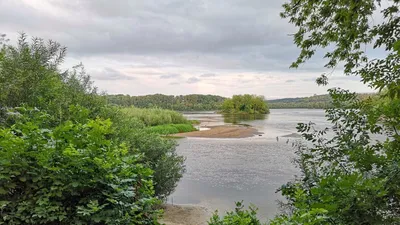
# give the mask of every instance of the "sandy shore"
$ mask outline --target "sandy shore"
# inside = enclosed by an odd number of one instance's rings
[[[164,210],[164,218],[160,221],[168,225],[207,225],[207,222],[210,218],[212,214],[206,208],[198,206],[180,205],[173,205],[167,204],[163,206]]]
[[[209,130],[197,131],[192,132],[175,134],[174,136],[181,137],[193,137],[214,138],[242,138],[251,137],[260,134],[255,128],[247,126],[235,125],[225,125],[221,126],[215,126],[209,127],[210,129]]]

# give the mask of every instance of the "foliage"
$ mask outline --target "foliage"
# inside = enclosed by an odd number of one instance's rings
[[[154,171],[153,178],[155,196],[163,200],[174,191],[178,182],[184,173],[185,172],[184,157],[177,155],[175,148],[176,146],[176,141],[160,137],[158,133],[149,132],[147,127],[139,118],[132,116],[127,116],[126,111],[113,107],[109,107],[102,114],[112,119],[115,132],[114,138],[126,143],[129,149],[129,151],[133,153],[137,151],[143,153],[143,158],[141,162],[145,164]]]
[[[183,157],[176,155],[176,142],[162,138],[157,134],[147,132],[145,123],[140,119],[125,112],[114,106],[107,105],[105,100],[97,91],[81,64],[69,71],[61,72],[58,68],[65,54],[65,50],[57,43],[51,41],[47,44],[41,39],[35,38],[29,43],[25,34],[20,37],[17,47],[6,43],[5,36],[0,36],[0,118],[0,128],[8,137],[1,136],[0,152],[10,158],[0,158],[0,163],[5,163],[0,169],[1,173],[12,173],[2,168],[12,168],[17,173],[39,171],[46,180],[45,186],[26,186],[22,181],[18,182],[18,177],[0,176],[1,201],[7,196],[16,198],[15,202],[8,200],[1,202],[0,209],[3,220],[8,219],[7,224],[153,224],[153,219],[159,214],[153,210],[156,203],[154,196],[163,199],[173,191],[185,170]],[[179,123],[187,123],[183,116],[174,112],[165,117],[156,115],[165,111],[153,111],[154,120],[148,117],[146,121],[173,121]],[[7,191],[14,186],[7,187],[5,178],[24,186],[12,192]],[[21,137],[23,129],[17,129],[16,126],[31,127]],[[14,111],[21,106],[28,108],[33,107],[35,110]],[[75,154],[64,156],[64,149],[70,149]],[[8,164],[7,160],[19,160],[21,164]],[[77,179],[80,186],[69,188],[75,181],[71,179]],[[77,157],[75,150],[83,157],[72,162],[72,158]],[[60,223],[55,221],[60,214],[65,214]],[[51,166],[58,168],[61,172],[51,171]],[[33,202],[39,199],[45,199],[47,203]],[[14,211],[24,209],[18,205],[28,204],[23,211]],[[54,176],[54,185],[47,176]],[[14,145],[10,140],[17,140],[19,145]],[[134,196],[127,197],[132,191],[136,192]],[[14,150],[16,158],[11,158]],[[42,191],[37,190],[36,187],[42,187]],[[42,113],[37,113],[36,109],[40,109]],[[46,162],[38,161],[46,158]],[[54,192],[58,195],[53,198]],[[57,210],[53,212],[44,210]],[[105,159],[115,164],[110,164]]]
[[[195,131],[197,130],[190,124],[164,124],[166,125],[161,125],[149,127],[148,128],[147,130],[152,133],[156,133],[160,134],[165,135],[180,133]]]
[[[180,113],[175,111],[156,108],[144,109],[143,109],[131,107],[129,108],[123,108],[122,110],[126,115],[127,116],[137,118],[142,121],[145,125],[150,126],[154,126],[168,124],[189,124],[190,122]]]
[[[27,35],[21,34],[17,46],[9,45],[4,42],[1,51],[3,55],[0,59],[0,100],[0,105],[10,107],[20,106],[24,104],[34,107],[45,109],[50,113],[54,115],[54,119],[58,122],[70,119],[68,114],[70,105],[74,105],[78,104],[92,110],[91,113],[96,113],[101,105],[105,104],[104,99],[97,94],[97,89],[92,84],[82,65],[75,66],[71,71],[59,72],[58,67],[63,61],[66,54],[66,48],[61,46],[59,43],[52,41],[45,43],[41,38],[33,38],[31,44],[27,40]]]
[[[177,155],[175,148],[176,146],[176,141],[160,137],[160,135],[155,133],[150,133],[145,130],[140,130],[135,132],[132,132],[127,141],[131,147],[131,151],[137,150],[144,154],[143,162],[151,168],[154,172],[153,177],[155,194],[159,199],[164,200],[175,190],[178,182],[185,172],[184,157]]]
[[[139,96],[119,95],[108,95],[107,98],[110,103],[113,104],[126,107],[133,106],[140,108],[152,108],[156,107],[158,108],[174,110],[181,111],[195,111],[214,110],[219,110],[225,98],[220,96],[212,95],[200,95],[194,94],[183,96],[184,95],[176,96],[171,96],[159,94],[154,95]]]
[[[305,144],[298,144],[297,161],[302,173],[296,180],[282,186],[280,190],[287,200],[286,208],[288,212],[276,217],[270,224],[358,224],[362,225],[385,224],[400,224],[400,192],[400,161],[399,157],[400,141],[399,128],[400,130],[400,54],[399,50],[400,22],[400,0],[382,2],[378,0],[357,1],[353,0],[323,1],[291,0],[284,5],[284,11],[281,15],[298,28],[293,36],[295,44],[301,49],[299,57],[291,66],[296,68],[309,59],[321,48],[327,50],[324,56],[328,61],[325,67],[332,69],[343,65],[345,75],[361,76],[362,82],[381,92],[379,97],[373,96],[363,100],[358,99],[356,94],[339,88],[328,90],[333,104],[326,112],[327,119],[332,123],[332,127],[317,131],[313,123],[299,124],[298,129],[309,143]],[[321,85],[326,85],[329,79],[327,74],[323,74],[316,82]],[[378,21],[371,21],[378,16]]]
[[[159,213],[151,208],[157,201],[152,197],[154,192],[151,179],[152,171],[139,163],[140,154],[129,154],[126,145],[117,143],[107,138],[112,132],[110,120],[95,119],[82,123],[67,121],[53,128],[48,128],[47,120],[50,115],[34,110],[21,108],[18,112],[14,113],[17,122],[9,128],[0,128],[0,185],[1,211],[0,224],[154,224]]]
[[[230,99],[226,99],[223,103],[222,108],[222,112],[225,113],[231,113],[258,114],[268,114],[269,110],[265,101],[263,97],[262,96],[258,96],[246,94],[244,95],[235,95]]]
[[[258,220],[257,215],[257,210],[258,209],[253,206],[249,206],[249,210],[244,210],[244,207],[243,202],[236,202],[236,206],[235,211],[231,212],[229,212],[222,218],[218,215],[218,211],[215,212],[212,217],[208,223],[210,225],[234,225],[232,224],[239,225],[262,225],[262,223]]]
[[[344,65],[344,74],[360,76],[363,82],[382,92],[379,98],[373,97],[360,101],[354,93],[340,89],[331,89],[332,107],[326,110],[326,116],[332,124],[332,128],[319,131],[314,128],[313,124],[300,124],[298,129],[312,145],[298,145],[298,163],[302,171],[302,176],[281,188],[282,193],[288,200],[287,206],[292,213],[275,218],[276,224],[302,224],[302,218],[298,214],[311,215],[317,209],[321,214],[312,216],[313,222],[322,217],[323,221],[316,224],[400,224],[400,197],[398,191],[400,187],[400,162],[399,158],[400,138],[398,131],[400,127],[400,57],[398,46],[400,33],[399,0],[389,1],[382,5],[380,1],[333,1],[329,0],[317,1],[294,0],[285,4],[282,16],[298,27],[298,31],[294,36],[294,42],[302,49],[298,59],[292,66],[296,67],[313,56],[318,46],[329,49],[325,56],[328,60],[326,68],[335,68],[339,63]],[[378,58],[371,58],[366,52],[374,49],[386,52]],[[384,19],[372,25],[370,19],[377,14]],[[318,80],[318,84],[326,84],[329,78],[325,74]]]

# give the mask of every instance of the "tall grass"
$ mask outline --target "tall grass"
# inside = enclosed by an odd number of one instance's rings
[[[164,125],[152,126],[147,128],[148,131],[152,133],[156,133],[160,134],[165,135],[180,133],[195,131],[197,130],[190,124],[166,124]]]
[[[150,126],[155,126],[167,124],[190,124],[190,120],[189,122],[181,113],[175,111],[155,108],[147,109],[137,108],[131,107],[129,108],[123,108],[122,110],[126,115],[130,117],[134,117],[140,119],[145,125]]]

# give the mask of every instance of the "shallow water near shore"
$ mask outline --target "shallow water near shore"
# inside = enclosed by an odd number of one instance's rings
[[[259,209],[259,216],[265,220],[273,218],[279,210],[277,200],[284,200],[276,191],[281,185],[293,179],[298,172],[298,168],[293,165],[294,149],[291,143],[297,140],[296,129],[297,123],[313,121],[319,127],[325,127],[329,125],[324,116],[324,110],[296,109],[275,109],[267,116],[253,120],[238,118],[227,118],[220,114],[206,113],[197,113],[185,114],[188,118],[203,121],[202,126],[211,126],[235,123],[242,123],[251,125],[264,134],[248,138],[236,139],[186,138],[178,140],[179,145],[177,149],[178,153],[186,157],[186,173],[178,185],[177,190],[168,198],[168,203],[197,205],[205,207],[212,211],[218,209],[221,214],[228,210],[232,210],[235,206],[234,202],[243,200],[246,205],[253,202]]]

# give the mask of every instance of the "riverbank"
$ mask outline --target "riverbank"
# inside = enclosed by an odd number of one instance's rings
[[[196,131],[192,132],[182,133],[176,134],[173,136],[180,137],[191,137],[212,138],[245,138],[250,137],[261,134],[258,130],[254,128],[249,126],[237,125],[224,125],[220,126],[211,126],[209,130]]]
[[[212,213],[205,208],[200,206],[184,205],[173,205],[167,204],[163,206],[164,212],[164,216],[160,223],[165,223],[165,225],[207,225],[207,221],[211,218]]]

